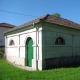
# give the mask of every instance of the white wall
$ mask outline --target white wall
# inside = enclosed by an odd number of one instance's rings
[[[75,56],[76,54],[76,56],[80,55],[80,31],[78,30],[76,30],[64,27],[61,27],[53,25],[46,25],[42,27],[39,27],[38,31],[36,33],[36,28],[35,28],[28,30],[25,29],[25,31],[19,32],[12,34],[7,35],[6,37],[7,37],[5,41],[6,41],[6,50],[5,48],[6,52],[6,56],[9,61],[14,62],[17,64],[25,66],[25,61],[26,63],[25,58],[26,60],[25,51],[25,44],[28,37],[31,37],[33,40],[33,54],[32,67],[33,69],[37,69],[42,70],[42,69],[45,65],[45,64],[44,60],[48,58],[52,58],[65,57]],[[55,41],[57,37],[63,37],[65,41],[65,45],[55,45]],[[14,40],[15,44],[16,45],[10,46],[9,44],[10,40]]]
[[[5,46],[5,41],[4,32],[12,28],[2,27],[0,25],[0,46]]]
[[[33,56],[32,65],[33,69],[36,69],[38,65],[41,70],[43,68],[39,65],[42,65],[41,61],[42,63],[41,59],[42,61],[42,52],[41,54],[42,50],[42,46],[41,48],[42,44],[42,28],[40,27],[36,33],[36,28],[35,28],[28,30],[20,32],[18,32],[14,34],[9,35],[5,36],[8,38],[5,39],[6,43],[5,46],[6,44],[6,50],[5,48],[7,58],[9,61],[14,62],[19,65],[21,65],[25,66],[25,62],[27,62],[25,60],[27,57],[25,53],[25,44],[28,37],[31,37],[33,40]],[[15,45],[10,46],[10,44],[9,46],[10,40],[14,40]],[[36,49],[36,42],[38,46]],[[40,64],[35,63],[37,62],[40,62]]]
[[[51,58],[66,57],[76,56],[80,56],[80,31],[79,30],[71,29],[66,27],[62,27],[57,25],[45,25],[43,28],[42,34],[43,32],[42,37],[43,35],[42,39],[43,37],[42,41],[43,43],[42,47],[43,45],[43,51],[42,49],[43,53],[42,51],[43,55],[43,59]],[[63,37],[63,38],[65,41],[65,45],[55,45],[55,41],[57,37]]]

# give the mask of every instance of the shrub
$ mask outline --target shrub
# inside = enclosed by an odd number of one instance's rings
[[[3,52],[4,54],[4,47],[0,47],[0,52]]]
[[[0,58],[3,58],[4,57],[4,53],[2,52],[0,52]]]

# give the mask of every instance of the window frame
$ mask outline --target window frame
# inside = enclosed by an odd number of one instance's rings
[[[55,45],[65,45],[65,41],[63,37],[57,37],[55,41]]]
[[[15,45],[14,40],[10,40],[9,45],[10,46],[11,46]]]

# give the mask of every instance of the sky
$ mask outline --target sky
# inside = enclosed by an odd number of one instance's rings
[[[44,15],[47,14],[51,14],[58,13],[62,16],[61,17],[75,22],[80,24],[80,0],[0,0],[0,23],[3,23],[4,22],[12,24],[18,26],[34,19]],[[19,14],[14,14],[17,13]],[[22,14],[24,15],[19,15]],[[13,13],[10,13],[11,12]]]

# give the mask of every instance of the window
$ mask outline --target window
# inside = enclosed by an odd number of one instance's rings
[[[61,37],[57,37],[59,38],[56,38],[55,44],[58,45],[64,45],[65,43],[64,39]]]
[[[14,45],[14,41],[12,40],[11,40],[9,45],[12,46],[10,45]]]

